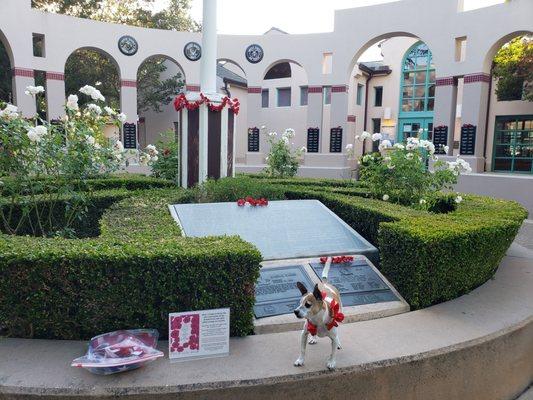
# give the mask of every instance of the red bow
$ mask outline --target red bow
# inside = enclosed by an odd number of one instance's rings
[[[337,327],[339,323],[343,322],[344,318],[345,318],[344,314],[340,310],[340,305],[333,299],[329,305],[332,316],[332,320],[326,326],[327,330],[331,330],[333,327]],[[314,336],[317,334],[317,326],[313,324],[308,320],[307,323],[307,329],[310,334]],[[323,299],[327,298],[326,297],[326,293],[322,292]]]

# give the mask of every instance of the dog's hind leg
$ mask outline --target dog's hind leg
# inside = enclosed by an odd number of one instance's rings
[[[301,333],[300,342],[300,353],[299,357],[294,363],[295,366],[302,366],[304,365],[305,353],[307,342],[307,338],[309,333],[307,329],[307,323]]]
[[[330,337],[331,341],[331,352],[330,356],[327,361],[327,368],[330,370],[334,370],[336,367],[336,354],[338,347],[340,344],[338,340],[337,330],[335,326],[330,332],[328,336]]]

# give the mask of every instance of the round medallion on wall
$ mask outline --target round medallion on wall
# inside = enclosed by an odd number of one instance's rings
[[[132,56],[137,53],[138,49],[138,44],[135,38],[132,37],[128,35],[124,35],[126,36],[123,36],[119,39],[118,44],[119,49],[123,54],[128,56]]]
[[[200,59],[201,57],[201,45],[195,42],[188,42],[184,47],[184,54],[187,59],[191,61],[196,61]]]
[[[261,46],[257,44],[252,44],[246,48],[245,55],[247,60],[251,63],[259,63],[263,58],[264,52]]]

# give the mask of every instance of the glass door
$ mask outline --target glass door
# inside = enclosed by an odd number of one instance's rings
[[[533,174],[533,116],[510,116],[508,117],[497,117],[496,122],[493,157],[493,171],[524,173]]]
[[[417,137],[420,139],[432,140],[433,134],[433,118],[412,118],[410,119],[404,119],[400,120],[400,133],[399,142],[406,141],[408,137]]]

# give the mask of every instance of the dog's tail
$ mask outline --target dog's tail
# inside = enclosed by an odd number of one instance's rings
[[[328,276],[332,261],[332,259],[331,257],[327,257],[327,258],[324,269],[323,269],[321,278],[323,283],[328,281]]]

